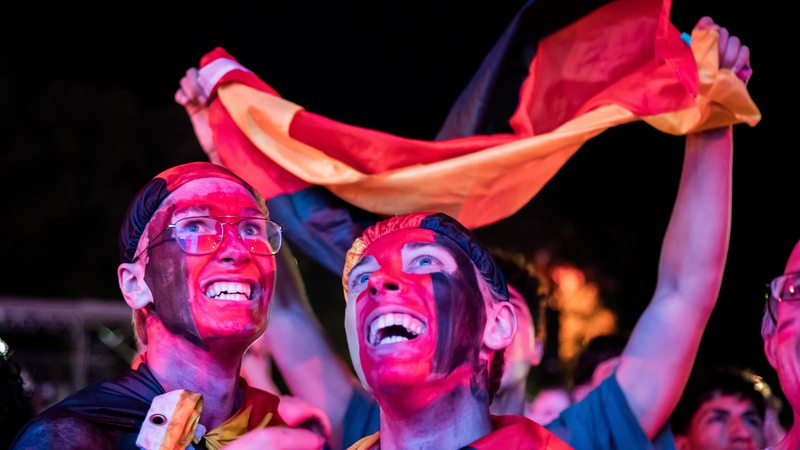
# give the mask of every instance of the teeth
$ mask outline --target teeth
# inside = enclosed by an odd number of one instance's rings
[[[248,283],[234,282],[215,282],[208,286],[205,295],[210,298],[223,300],[246,301],[250,299],[251,292],[251,288]]]
[[[417,337],[423,332],[424,326],[422,322],[410,315],[401,313],[389,313],[380,316],[370,324],[369,335],[369,342],[373,345],[378,345],[404,341]],[[395,326],[403,328],[404,334],[398,330],[393,330],[385,332],[387,328]]]

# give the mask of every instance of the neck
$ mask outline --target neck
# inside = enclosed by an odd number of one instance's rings
[[[233,411],[241,359],[244,349],[240,351],[232,349],[225,351],[205,350],[174,335],[162,335],[158,337],[157,345],[148,346],[146,359],[148,365],[158,381],[167,392],[182,389],[201,394],[204,401],[200,421],[207,429],[212,429],[224,422]]]
[[[495,395],[490,407],[491,413],[495,415],[504,415],[509,414],[520,415],[524,415],[524,411],[526,399],[526,388],[524,380],[521,382],[516,382],[508,386],[502,385]]]
[[[396,395],[382,395],[381,400],[380,447],[384,450],[406,449],[411,448],[422,450],[426,449],[461,448],[491,432],[492,428],[488,404],[475,399],[467,386],[450,392],[431,401],[419,388],[411,389],[416,392],[410,393],[406,390]],[[404,407],[403,405],[420,404],[413,401],[409,402],[412,396],[425,403],[422,407]]]

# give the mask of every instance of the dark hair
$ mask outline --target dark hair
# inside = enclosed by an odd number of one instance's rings
[[[592,337],[582,348],[576,358],[572,374],[573,386],[579,386],[587,383],[591,381],[595,369],[603,362],[614,357],[620,356],[624,350],[628,340],[628,336],[624,334],[608,334]]]
[[[682,435],[686,433],[693,416],[704,403],[720,395],[731,395],[743,399],[750,400],[763,421],[768,402],[772,397],[771,389],[761,377],[749,369],[725,366],[708,369],[698,369],[691,375],[677,406],[673,411],[670,421],[675,434]]]
[[[492,247],[488,250],[495,262],[502,272],[507,284],[511,286],[519,292],[525,300],[533,320],[535,331],[539,334],[542,311],[542,302],[552,294],[553,284],[550,279],[530,265],[523,254],[498,247]]]

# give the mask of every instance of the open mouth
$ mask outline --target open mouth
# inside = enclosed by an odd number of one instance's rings
[[[389,313],[378,316],[369,326],[369,333],[368,342],[374,346],[406,341],[416,338],[425,331],[425,326],[423,322],[413,316],[403,313]]]
[[[251,292],[252,290],[250,284],[241,282],[221,281],[210,283],[210,285],[206,288],[205,294],[208,298],[220,300],[245,301],[251,300]]]

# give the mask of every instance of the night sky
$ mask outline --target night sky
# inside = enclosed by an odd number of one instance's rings
[[[450,106],[522,2],[419,2],[394,3],[358,1],[346,4],[299,2],[229,11],[203,11],[188,15],[140,6],[122,13],[49,10],[46,18],[24,10],[18,17],[7,16],[0,46],[0,124],[5,138],[0,171],[5,211],[2,223],[5,262],[0,281],[0,297],[97,298],[120,301],[116,278],[118,226],[130,198],[143,183],[169,165],[204,159],[183,109],[172,100],[183,72],[216,46],[222,46],[291,101],[330,118],[413,138],[432,139]],[[699,357],[704,363],[730,363],[753,367],[772,381],[772,373],[763,356],[759,331],[764,282],[781,273],[789,252],[798,238],[796,199],[790,197],[799,159],[790,133],[796,127],[788,105],[798,94],[784,89],[798,72],[787,69],[794,54],[785,54],[790,30],[765,2],[686,0],[673,4],[673,23],[688,32],[701,15],[710,15],[751,47],[754,73],[749,89],[764,118],[756,127],[735,127],[734,200],[732,239],[721,296],[704,338]],[[608,304],[618,310],[623,327],[631,326],[653,292],[659,248],[676,190],[684,138],[664,135],[638,123],[605,132],[582,148],[529,205],[506,221],[477,231],[487,242],[531,252],[555,241],[565,256],[581,262],[608,290]],[[343,350],[341,290],[335,277],[304,261],[307,276],[317,281],[309,288],[316,308]]]

